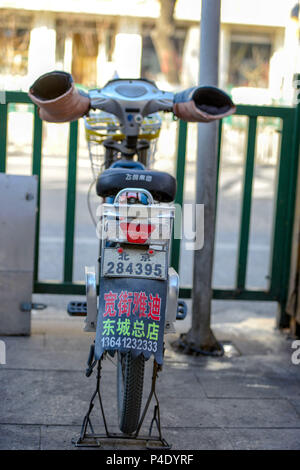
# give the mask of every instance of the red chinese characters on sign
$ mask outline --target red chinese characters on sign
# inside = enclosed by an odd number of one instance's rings
[[[151,294],[147,295],[144,291],[136,292],[129,292],[124,290],[119,293],[110,292],[104,294],[105,305],[104,310],[103,317],[109,316],[110,317],[114,317],[118,314],[119,317],[133,315],[139,318],[150,318],[155,321],[160,321],[161,303],[161,299],[158,294],[155,295]]]
[[[132,292],[122,291],[119,295],[119,300],[118,304],[119,316],[125,315],[128,317],[130,316],[131,310],[132,297],[133,293]]]
[[[111,291],[108,292],[110,293],[106,293],[104,294],[105,306],[104,317],[109,316],[116,316],[115,303],[116,300],[118,296],[118,293],[114,293]]]
[[[132,312],[133,316],[139,313],[139,318],[143,317],[147,317],[147,312],[146,314],[147,307],[147,303],[148,299],[146,294],[144,293],[146,292],[135,292],[134,295],[134,304]]]
[[[153,297],[151,293],[149,296],[150,301],[149,302],[149,309],[148,318],[150,318],[156,321],[158,321],[160,320],[160,316],[161,300],[158,294],[157,293],[155,297]]]

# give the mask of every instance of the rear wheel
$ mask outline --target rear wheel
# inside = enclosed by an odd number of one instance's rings
[[[119,426],[121,431],[126,434],[132,434],[137,428],[139,421],[142,399],[143,390],[144,370],[145,360],[142,354],[133,359],[131,352],[123,353],[118,352],[117,375],[117,386],[118,408]]]

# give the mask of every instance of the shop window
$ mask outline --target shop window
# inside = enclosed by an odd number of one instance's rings
[[[143,27],[144,32],[143,36],[142,51],[142,62],[141,66],[142,76],[149,79],[156,80],[158,75],[162,72],[156,48],[152,39],[152,32],[151,28]],[[186,34],[186,30],[178,28],[175,32],[175,34],[172,38],[176,53],[176,58],[177,66],[180,73],[182,64],[181,62]]]
[[[233,35],[231,40],[229,66],[229,85],[234,87],[239,86],[244,86],[262,88],[267,88],[269,80],[269,65],[271,54],[271,42],[269,38],[264,36],[238,35]]]
[[[63,69],[64,65],[65,44],[65,34],[63,33],[58,29],[56,31],[56,67]]]
[[[150,35],[148,35],[143,37],[142,53],[141,72],[141,76],[148,79],[155,80],[157,75],[161,72],[160,66],[157,54]]]
[[[96,86],[97,80],[97,66],[98,44],[97,34],[92,31],[87,31],[83,34],[77,33],[73,34],[73,51],[72,74],[76,83],[83,84],[89,87]]]
[[[1,50],[0,59],[0,73],[4,75],[21,75],[23,76],[27,74],[28,62],[28,53],[30,34],[29,29],[23,29],[19,27],[0,27],[0,46]]]

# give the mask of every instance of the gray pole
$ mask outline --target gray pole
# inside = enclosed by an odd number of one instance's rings
[[[198,140],[196,186],[196,204],[204,204],[204,249],[194,251],[193,292],[192,326],[186,337],[187,344],[207,351],[218,350],[218,344],[210,328],[212,288],[212,275],[215,229],[216,186],[217,182],[217,154],[218,123],[198,124]],[[200,39],[200,85],[218,86],[219,39],[220,23],[220,0],[202,0]]]

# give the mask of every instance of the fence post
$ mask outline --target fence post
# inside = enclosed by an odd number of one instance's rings
[[[41,171],[42,165],[41,165],[43,126],[41,119],[39,118],[38,111],[37,107],[35,105],[34,110],[34,119],[33,142],[32,165],[32,175],[36,175],[38,177],[37,196],[37,212],[36,217],[35,240],[34,270],[34,282],[38,282],[39,260],[39,245],[40,223],[40,205],[41,183]]]
[[[69,144],[68,167],[67,199],[66,202],[65,229],[64,261],[64,272],[63,276],[64,282],[72,283],[73,275],[73,267],[74,245],[75,221],[76,189],[77,165],[78,135],[78,121],[70,122],[69,135]]]
[[[176,173],[177,189],[175,202],[176,204],[176,208],[175,221],[177,220],[176,217],[180,217],[177,211],[178,211],[179,205],[182,209],[183,200],[184,186],[185,170],[186,152],[187,130],[187,122],[180,120],[178,128],[178,132],[177,163]],[[179,273],[180,257],[181,239],[177,238],[174,238],[174,229],[173,232],[172,246],[171,259],[171,266]]]
[[[288,205],[289,209],[286,215],[287,225],[287,242],[285,248],[285,257],[286,261],[283,270],[279,305],[277,317],[277,328],[286,328],[290,326],[291,322],[291,316],[287,313],[286,308],[288,300],[289,286],[292,268],[291,267],[291,260],[293,251],[293,236],[297,239],[298,249],[299,251],[299,227],[294,227],[294,223],[296,207],[296,195],[299,191],[300,181],[297,181],[298,173],[298,168],[300,152],[300,73],[294,75],[294,82],[296,97],[292,143],[292,159],[290,171],[289,186],[289,198]],[[295,283],[297,282],[295,278]]]
[[[4,172],[5,174],[6,168],[6,163],[7,141],[7,127],[8,109],[8,105],[5,101],[4,97],[3,101],[3,104],[1,101],[0,106],[0,144],[1,142],[0,149],[0,172]]]

